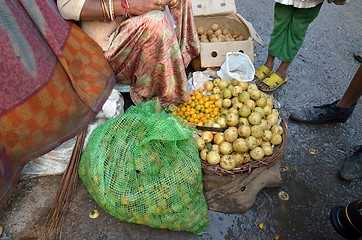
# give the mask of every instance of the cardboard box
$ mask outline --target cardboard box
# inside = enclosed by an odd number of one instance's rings
[[[213,23],[218,24],[220,29],[226,28],[232,32],[239,32],[245,37],[245,41],[206,43],[201,43],[201,51],[200,55],[201,61],[201,67],[220,67],[225,62],[227,52],[242,52],[249,56],[250,60],[254,63],[254,40],[258,43],[263,46],[262,41],[250,23],[240,15],[236,13],[236,8],[234,0],[191,0],[192,4],[194,19],[196,27],[202,26],[206,29],[209,29]]]

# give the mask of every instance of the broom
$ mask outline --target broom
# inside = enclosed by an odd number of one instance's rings
[[[41,230],[39,239],[53,239],[53,237],[56,239],[60,239],[63,224],[65,215],[65,211],[71,197],[71,195],[76,186],[78,175],[78,169],[83,147],[87,129],[84,129],[78,136],[75,145],[69,162],[66,170],[63,176],[60,184],[58,188],[56,196],[49,211],[44,225]]]

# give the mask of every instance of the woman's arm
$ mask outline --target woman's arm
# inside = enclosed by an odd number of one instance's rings
[[[127,0],[130,8],[129,10],[129,14],[134,15],[141,15],[153,10],[164,10],[164,6],[168,4],[168,0]],[[80,20],[88,20],[103,19],[103,13],[102,9],[101,0],[86,0],[80,14]],[[113,0],[114,12],[115,10],[115,16],[121,16],[125,15],[125,10],[122,6],[121,0]],[[109,7],[109,0],[105,0],[105,2]],[[73,0],[76,1],[78,0]]]
[[[58,9],[62,17],[67,20],[74,20],[79,21],[80,19],[80,14],[84,4],[86,0],[57,0],[57,3]]]

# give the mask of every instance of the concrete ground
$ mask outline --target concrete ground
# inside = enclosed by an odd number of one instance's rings
[[[352,201],[362,198],[362,179],[348,183],[338,179],[337,172],[346,157],[350,156],[355,146],[362,143],[361,130],[362,106],[359,102],[351,118],[345,123],[332,123],[313,125],[301,124],[288,120],[289,140],[282,166],[296,167],[297,173],[293,171],[281,172],[282,184],[280,188],[263,189],[258,195],[254,206],[243,214],[226,214],[209,211],[210,221],[203,235],[198,236],[185,232],[176,232],[150,228],[146,226],[121,222],[101,209],[88,193],[81,181],[78,181],[77,188],[64,224],[62,239],[227,239],[273,239],[274,234],[283,239],[342,239],[334,230],[329,221],[329,212],[336,205],[343,206]],[[324,3],[317,19],[311,24],[304,43],[297,56],[291,65],[288,74],[289,82],[273,93],[281,104],[287,119],[290,112],[301,107],[329,103],[340,98],[343,94],[354,74],[360,65],[353,57],[354,52],[362,48],[362,1],[351,0],[347,6],[340,6]],[[20,182],[11,199],[0,212],[0,225],[5,229],[0,239],[18,239],[34,236],[43,222],[55,195],[61,176],[52,176]],[[255,45],[255,68],[265,62],[269,38],[273,25],[273,0],[237,0],[237,12],[250,21],[263,40],[266,47]],[[277,193],[282,190],[290,195],[290,201],[280,201]],[[100,213],[98,218],[90,219],[87,214],[96,208]],[[261,221],[266,225],[263,231],[257,227]]]

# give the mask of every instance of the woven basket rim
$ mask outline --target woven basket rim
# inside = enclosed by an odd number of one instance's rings
[[[281,118],[281,125],[283,129],[282,139],[282,143],[278,145],[273,147],[274,150],[272,155],[265,157],[260,160],[253,160],[247,163],[238,166],[231,170],[225,170],[221,168],[219,164],[215,165],[212,165],[202,160],[201,159],[202,170],[210,172],[222,176],[229,175],[233,175],[242,173],[247,172],[251,173],[252,170],[261,166],[269,166],[273,164],[277,159],[282,156],[286,148],[289,134],[289,130],[287,125],[286,120],[281,110],[279,111]]]

